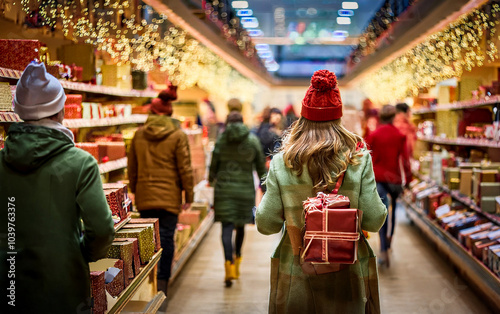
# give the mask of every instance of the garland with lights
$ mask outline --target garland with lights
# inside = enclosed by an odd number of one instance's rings
[[[261,67],[264,65],[257,56],[257,53],[254,45],[246,29],[242,27],[240,20],[235,14],[231,7],[230,2],[232,1],[224,0],[205,0],[203,6],[207,19],[216,25],[221,31],[225,39],[238,47],[239,51],[255,65]]]
[[[442,81],[454,77],[460,77],[464,70],[471,71],[473,67],[480,66],[498,59],[497,41],[500,37],[496,35],[497,27],[500,22],[500,0],[487,2],[483,7],[461,17],[456,21],[452,23],[444,30],[430,36],[423,42],[363,80],[360,86],[365,95],[374,101],[381,103],[386,103],[396,99],[402,99],[409,96],[416,96],[421,89],[431,87]]]
[[[236,96],[243,101],[251,101],[258,87],[252,81],[243,76],[210,50],[188,35],[187,32],[169,23],[166,16],[155,13],[151,7],[141,3],[135,6],[136,0],[72,1],[61,3],[57,0],[21,0],[22,8],[28,14],[32,11],[33,5],[38,4],[38,11],[46,25],[54,29],[61,29],[65,36],[75,41],[94,45],[98,51],[107,52],[117,65],[130,63],[133,69],[145,71],[153,70],[155,64],[168,73],[170,81],[182,89],[189,88],[197,85],[212,95],[224,101]]]

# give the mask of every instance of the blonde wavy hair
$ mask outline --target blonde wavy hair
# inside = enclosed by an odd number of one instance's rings
[[[307,167],[313,183],[313,188],[315,192],[324,191],[330,186],[334,184],[340,174],[346,170],[348,165],[355,165],[359,164],[361,156],[365,153],[365,149],[356,149],[359,147],[366,147],[363,138],[347,130],[341,123],[341,119],[337,119],[332,121],[319,122],[308,120],[302,117],[294,123],[289,131],[284,137],[281,149],[286,167],[290,168],[300,177],[303,172],[303,165],[307,164]]]

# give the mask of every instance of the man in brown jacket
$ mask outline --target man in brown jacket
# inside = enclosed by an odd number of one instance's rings
[[[137,131],[132,141],[128,156],[128,165],[129,185],[131,190],[135,195],[135,204],[143,218],[159,218],[160,238],[163,250],[157,277],[158,281],[158,289],[167,294],[168,281],[171,274],[171,267],[174,254],[174,235],[179,213],[189,207],[193,200],[193,178],[188,140],[187,135],[179,128],[179,122],[171,117],[173,111],[171,101],[177,98],[176,87],[170,85],[167,90],[161,92],[157,98],[153,99],[150,109],[151,114],[143,127]],[[182,194],[183,190],[185,201],[182,205]]]

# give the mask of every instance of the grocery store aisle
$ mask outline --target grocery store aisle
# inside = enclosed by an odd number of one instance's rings
[[[240,313],[244,314],[267,313],[270,255],[278,240],[278,236],[264,236],[259,234],[254,226],[248,225],[246,229],[246,236],[243,252],[242,274],[239,280],[235,281],[231,288],[225,288],[223,281],[224,273],[222,247],[220,240],[220,224],[216,223],[170,288],[167,313]],[[416,227],[409,224],[403,208],[399,208],[398,217],[397,234],[394,240],[391,267],[380,269],[380,281],[382,313],[451,313],[455,314],[468,313],[489,313],[489,311],[469,287],[453,272],[452,267],[448,265],[419,232]],[[373,234],[370,239],[374,248],[378,248],[377,235]]]

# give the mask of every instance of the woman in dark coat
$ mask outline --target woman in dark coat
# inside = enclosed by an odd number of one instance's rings
[[[212,186],[215,186],[214,198],[215,220],[222,222],[222,240],[225,258],[225,280],[226,286],[231,287],[231,280],[239,277],[239,266],[241,262],[241,249],[244,237],[244,224],[253,222],[253,214],[252,209],[255,204],[255,188],[253,174],[254,169],[261,178],[265,173],[265,164],[263,152],[258,138],[249,132],[248,128],[243,123],[242,115],[238,111],[233,111],[228,116],[226,129],[217,142],[213,152],[209,175],[209,180]],[[234,229],[236,233],[235,244],[233,247],[232,237]],[[233,248],[235,252],[236,258],[233,257]]]

